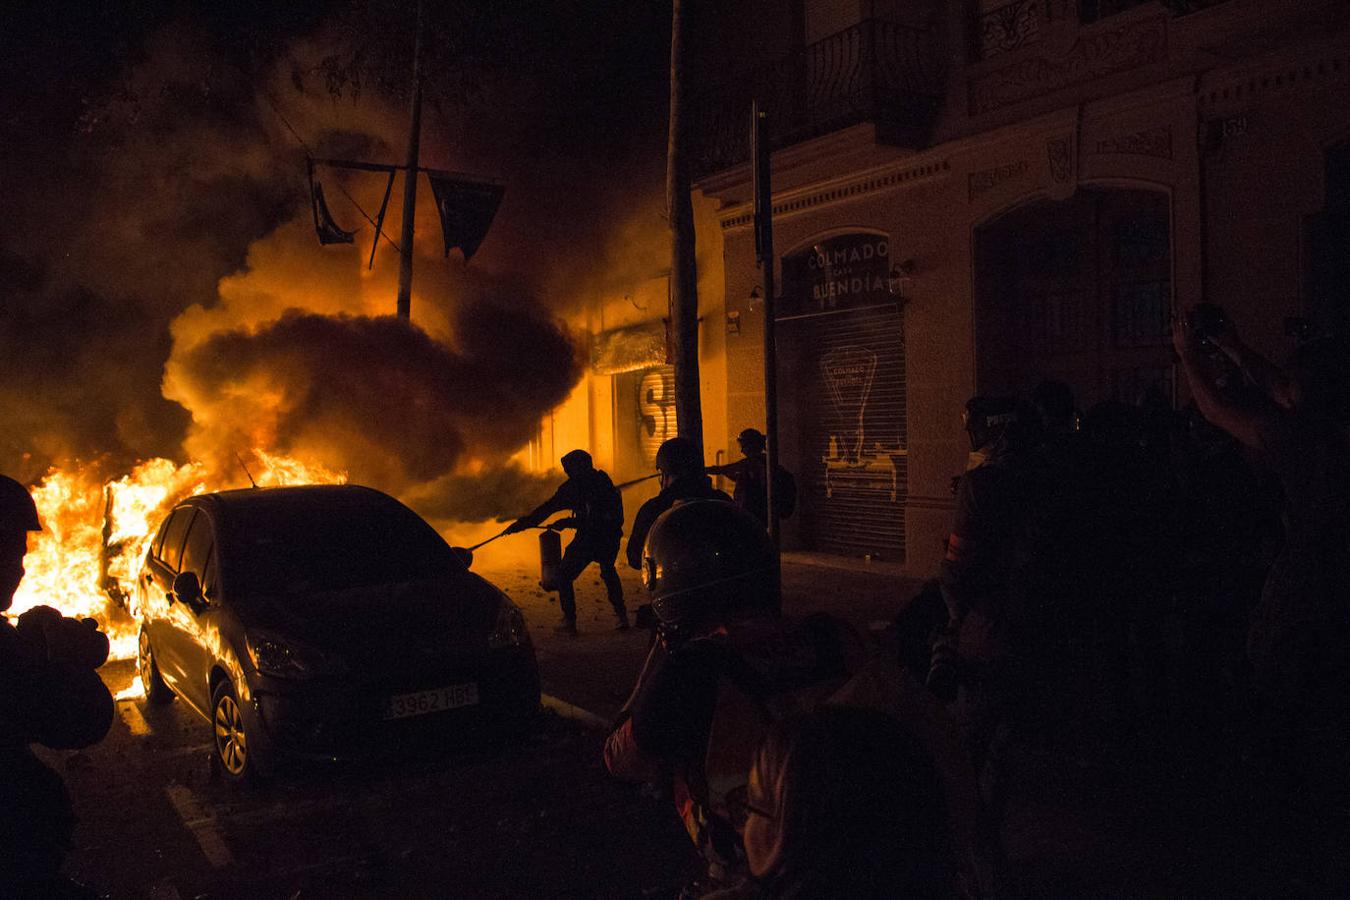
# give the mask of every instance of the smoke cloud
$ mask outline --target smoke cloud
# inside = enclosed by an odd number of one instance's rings
[[[538,70],[569,73],[549,82],[546,109],[526,108],[541,83],[524,68],[485,87],[478,102],[428,112],[422,150],[423,163],[501,178],[509,187],[496,223],[472,266],[443,257],[437,217],[426,186],[418,207],[412,323],[392,319],[398,252],[383,239],[368,270],[373,229],[361,215],[377,211],[385,186],[380,174],[319,169],[333,213],[343,227],[359,229],[355,245],[319,247],[310,220],[304,156],[397,161],[406,138],[407,107],[369,93],[336,99],[314,75],[332,51],[332,37],[321,29],[295,35],[265,68],[250,71],[217,33],[180,21],[145,33],[116,65],[52,88],[52,97],[83,97],[85,102],[7,109],[0,171],[8,208],[0,228],[0,471],[33,481],[50,466],[97,462],[109,478],[153,456],[202,461],[218,472],[238,470],[233,456],[257,449],[300,456],[401,496],[435,518],[471,521],[517,514],[547,494],[546,484],[509,462],[548,411],[563,401],[582,375],[577,342],[560,321],[603,279],[593,273],[639,247],[612,224],[651,206],[625,186],[638,171],[659,188],[660,140],[647,144],[633,124],[653,111],[619,93],[588,109],[580,101],[615,75],[600,63],[613,48],[601,47],[585,66],[566,64],[577,43],[564,35],[536,47]],[[558,20],[636,56],[653,57],[643,41],[591,26],[616,12],[582,4]],[[390,199],[386,233],[397,225],[403,182],[401,174]],[[484,113],[505,108],[519,111],[493,122]]]
[[[506,456],[527,441],[541,416],[562,401],[581,375],[570,337],[553,322],[534,313],[487,304],[465,304],[456,315],[456,348],[433,340],[418,327],[395,317],[324,316],[293,309],[258,329],[218,332],[170,362],[164,393],[194,413],[186,446],[193,457],[226,467],[233,453],[261,447],[315,461],[329,468],[346,470],[352,480],[399,492],[455,471],[466,460]]]

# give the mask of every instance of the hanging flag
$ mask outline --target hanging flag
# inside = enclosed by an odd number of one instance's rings
[[[504,186],[490,182],[476,181],[446,172],[428,170],[427,174],[435,197],[442,226],[446,257],[452,248],[460,247],[467,262],[484,240],[504,193]]]
[[[317,235],[322,245],[338,243],[353,243],[355,232],[345,230],[336,224],[328,208],[323,195],[322,186],[313,178],[313,162],[311,159],[308,163],[308,172],[311,191],[312,211]]]

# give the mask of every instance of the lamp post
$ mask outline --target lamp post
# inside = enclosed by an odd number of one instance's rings
[[[762,299],[764,319],[764,359],[766,456],[767,476],[765,480],[768,527],[769,534],[776,547],[780,542],[780,521],[773,488],[774,476],[778,468],[778,429],[776,364],[774,255],[772,228],[772,195],[770,174],[771,150],[767,126],[767,114],[756,100],[753,105],[751,134],[754,193],[756,258],[762,272]]]

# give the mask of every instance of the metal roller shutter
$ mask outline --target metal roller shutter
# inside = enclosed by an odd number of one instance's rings
[[[792,374],[800,386],[798,433],[802,450],[798,480],[802,535],[810,549],[845,555],[871,555],[887,561],[904,561],[904,508],[907,492],[905,360],[902,323],[899,309],[888,305],[782,323],[795,331],[798,371]]]

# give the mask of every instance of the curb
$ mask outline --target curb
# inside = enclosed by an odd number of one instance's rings
[[[591,729],[605,733],[610,731],[611,725],[609,721],[594,713],[549,694],[541,694],[541,705],[554,711],[563,717],[576,721]]]

